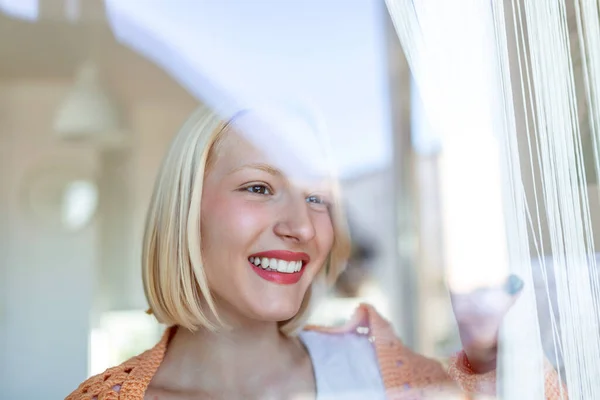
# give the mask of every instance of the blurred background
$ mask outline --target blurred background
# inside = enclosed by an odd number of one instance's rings
[[[0,389],[1,399],[60,399],[69,394],[82,380],[152,346],[164,329],[148,316],[140,278],[140,247],[143,222],[155,175],[169,141],[195,106],[216,101],[223,92],[241,99],[284,94],[309,98],[325,117],[341,178],[355,245],[350,265],[329,297],[317,308],[312,323],[336,324],[348,317],[360,302],[372,303],[389,319],[404,342],[418,351],[442,359],[460,348],[444,280],[443,234],[453,234],[442,230],[441,179],[439,161],[443,147],[421,113],[420,101],[383,1],[357,0],[343,2],[255,0],[158,1],[112,0],[0,0]]]

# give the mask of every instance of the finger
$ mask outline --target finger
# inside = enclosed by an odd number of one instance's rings
[[[524,286],[524,284],[523,280],[518,277],[517,275],[513,274],[511,274],[504,285],[504,290],[509,294],[514,296],[520,294]]]
[[[508,305],[507,303],[506,312],[511,308],[521,295],[524,287],[524,281],[514,274],[511,274],[507,280],[504,286],[504,290],[511,296]]]
[[[511,275],[507,279],[504,285],[493,288],[481,288],[472,292],[464,294],[463,293],[457,294],[451,293],[451,300],[455,314],[459,322],[463,322],[475,325],[474,326],[482,324],[486,325],[495,321],[499,324],[504,316],[517,300],[522,292],[524,285],[523,281],[515,275]]]

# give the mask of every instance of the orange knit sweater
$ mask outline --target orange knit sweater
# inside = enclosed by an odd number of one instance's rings
[[[329,328],[312,326],[307,329],[337,334],[354,331],[358,334],[368,335],[375,348],[383,381],[389,399],[422,399],[426,398],[445,399],[469,399],[472,393],[492,395],[496,392],[495,371],[485,374],[475,374],[469,369],[467,360],[463,352],[451,358],[449,370],[445,370],[439,362],[414,353],[409,349],[396,337],[390,324],[379,315],[371,306],[361,305],[349,323],[340,328]],[[173,328],[169,328],[165,332],[161,340],[151,349],[123,363],[85,381],[64,400],[143,400],[145,391],[164,358]],[[554,369],[548,364],[546,374],[546,396],[548,400],[559,400],[561,388]]]

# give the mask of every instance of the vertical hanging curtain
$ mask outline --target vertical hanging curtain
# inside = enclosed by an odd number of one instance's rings
[[[443,152],[441,164],[445,241],[446,276],[450,290],[466,292],[482,286],[499,284],[509,273],[515,273],[525,281],[524,291],[505,319],[501,334],[498,394],[504,399],[544,399],[544,369],[549,362],[559,370],[569,399],[600,399],[600,282],[595,250],[600,236],[597,183],[600,172],[599,150],[600,114],[600,16],[598,0],[454,0],[385,0],[420,93],[430,124],[443,139]]]

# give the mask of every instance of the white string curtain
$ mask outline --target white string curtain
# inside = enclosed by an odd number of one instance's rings
[[[600,26],[597,0],[494,0],[487,2],[472,0],[385,0],[423,100],[424,107],[432,126],[443,139],[443,150],[441,163],[447,278],[450,289],[459,292],[499,283],[509,273],[515,273],[525,281],[525,288],[519,300],[507,315],[501,334],[498,389],[501,399],[544,399],[544,358],[560,369],[570,399],[600,399],[600,344],[599,281],[596,263],[594,219],[597,195],[589,192],[599,173],[598,149],[600,125]],[[549,329],[540,331],[538,311],[547,316]]]

